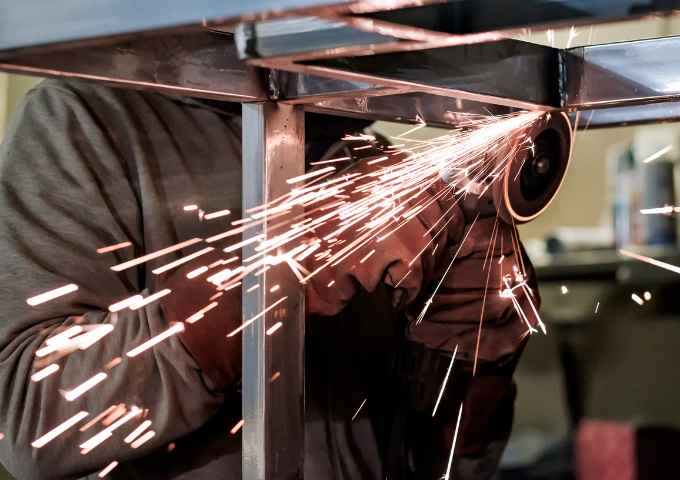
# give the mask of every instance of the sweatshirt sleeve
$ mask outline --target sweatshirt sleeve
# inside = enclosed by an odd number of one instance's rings
[[[108,306],[138,293],[146,296],[154,292],[145,290],[143,265],[115,273],[110,267],[146,253],[144,223],[130,165],[126,146],[77,93],[58,87],[33,89],[22,101],[13,116],[0,149],[0,434],[0,461],[19,479],[80,478],[114,461],[122,462],[145,454],[202,426],[217,410],[224,397],[211,386],[177,337],[172,336],[132,358],[125,354],[170,327],[157,301],[135,310],[109,314]],[[122,440],[144,420],[140,414],[122,425],[104,443],[83,455],[80,445],[104,429],[100,422],[81,432],[82,427],[114,404],[143,409],[155,436],[136,450]],[[54,360],[35,356],[48,339],[73,326],[112,325],[112,331],[88,348]],[[38,449],[30,444],[80,412],[86,412],[84,419]],[[35,306],[28,306],[27,298],[70,284],[78,285],[77,291]],[[65,398],[65,394],[102,372],[107,378],[71,402]],[[48,364],[56,364],[60,369],[37,383],[30,376]],[[101,255],[96,248],[130,241],[132,246]]]

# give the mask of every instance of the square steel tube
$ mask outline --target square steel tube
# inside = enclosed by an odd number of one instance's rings
[[[244,480],[296,480],[304,478],[304,288],[284,260],[264,271],[260,267],[243,278],[243,321],[255,320],[243,330],[243,445],[242,460]],[[285,180],[304,174],[305,135],[303,106],[262,102],[242,104],[243,211],[245,216],[249,210],[263,205],[289,192],[292,188]],[[274,225],[305,212],[301,206],[292,209],[287,215],[246,230],[243,234],[243,241],[262,235],[270,238],[283,230],[268,231]],[[249,258],[259,254],[256,249],[258,241],[243,246],[243,263],[247,268]],[[284,246],[266,255],[283,255],[288,247]],[[282,321],[282,326],[269,336],[266,331]]]

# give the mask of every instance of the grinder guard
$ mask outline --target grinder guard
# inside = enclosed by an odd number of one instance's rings
[[[521,224],[531,221],[547,209],[559,190],[566,175],[571,156],[573,134],[566,112],[544,114],[526,134],[533,142],[524,142],[525,136],[511,140],[515,144],[507,145],[505,152],[516,149],[514,157],[509,160],[509,165],[503,171],[502,175],[494,181],[491,188],[485,188],[485,185],[473,183],[467,187],[467,193],[460,199],[459,203],[468,224],[477,216],[484,218],[497,215],[508,224]],[[501,161],[506,158],[507,153],[499,152],[494,156]]]

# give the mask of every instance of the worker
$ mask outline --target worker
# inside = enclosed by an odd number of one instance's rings
[[[197,244],[118,272],[110,267],[181,242],[222,233],[241,217],[241,151],[239,105],[47,79],[24,96],[11,119],[0,149],[0,428],[0,460],[17,479],[99,478],[98,473],[113,461],[119,462],[106,479],[241,479],[241,438],[230,432],[241,418],[240,380],[241,338],[225,336],[242,323],[239,288],[224,292],[216,307],[200,320],[135,357],[124,354],[200,310],[217,291],[206,281],[188,281],[186,274],[200,264],[192,262],[157,275],[152,270],[198,250]],[[496,294],[485,296],[489,278],[496,280],[520,263],[533,286],[532,266],[510,239],[515,230],[490,218],[471,222],[448,196],[430,205],[386,241],[382,249],[353,271],[348,263],[326,269],[307,286],[308,314],[332,315],[358,306],[350,300],[376,290],[403,312],[396,322],[385,321],[393,307],[367,303],[386,315],[343,316],[346,322],[320,317],[310,318],[307,327],[307,421],[305,471],[309,479],[440,478],[445,470],[460,410],[464,405],[451,479],[489,479],[494,473],[510,431],[515,388],[511,377],[525,341],[525,329],[512,303]],[[35,354],[49,340],[71,326],[113,325],[108,335],[85,349],[54,360],[60,370],[36,382],[30,378],[47,363]],[[135,449],[122,439],[143,421],[138,416],[93,449],[79,447],[103,428],[89,421],[108,409],[139,407],[156,435]],[[342,135],[364,125],[330,117],[307,122],[307,158],[320,156]],[[168,288],[172,293],[135,310],[109,311],[109,306],[135,294],[146,296]],[[79,412],[88,412],[87,418],[38,449],[31,443]],[[31,307],[25,299],[67,284],[79,285],[74,293]],[[421,323],[415,318],[458,249],[458,256]],[[71,401],[63,395],[102,371],[106,379]],[[432,407],[457,347],[457,353],[437,414],[432,417]],[[228,210],[231,214],[207,221],[201,213]],[[364,397],[366,406],[353,421],[348,414]],[[98,254],[97,248],[128,242],[129,246]],[[518,299],[534,325],[527,296]],[[506,240],[489,248],[492,231]],[[322,346],[343,355],[341,366]],[[445,229],[430,229],[443,216],[447,218]],[[323,289],[332,277],[338,289]],[[415,395],[419,381],[427,395]],[[368,366],[360,360],[373,359],[376,364]],[[415,358],[416,371],[405,360]],[[516,261],[498,263],[504,256]],[[483,270],[486,259],[493,267]]]

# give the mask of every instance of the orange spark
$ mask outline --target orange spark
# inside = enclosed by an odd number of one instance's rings
[[[454,453],[457,437],[459,431],[460,423],[462,415],[463,404],[461,402],[461,408],[460,406],[459,414],[452,444],[452,446],[447,469],[446,475],[444,476],[444,480],[448,480],[450,477],[450,472],[454,455]]]
[[[131,446],[134,450],[140,446],[155,436],[155,432],[153,431],[149,431],[131,444]]]
[[[187,278],[192,279],[207,271],[208,270],[208,266],[204,266],[192,271],[187,274]]]
[[[365,399],[361,404],[360,406],[354,415],[351,420],[354,420],[363,406],[366,402],[367,399]]]
[[[89,415],[89,412],[81,411],[57,427],[30,444],[35,448],[40,448],[77,423]]]
[[[680,273],[680,267],[679,267],[647,257],[630,252],[623,250],[618,251],[623,255],[631,257],[659,267],[667,269],[676,273]]]
[[[119,249],[127,247],[132,245],[132,243],[128,241],[129,242],[125,242],[110,246],[97,249],[97,253],[105,253]]]
[[[223,250],[228,253],[236,250],[244,246],[258,241],[266,237],[262,234],[256,236],[252,238],[238,243],[234,245],[228,247]]]
[[[310,162],[310,165],[316,165],[332,163],[351,160],[351,158],[349,157],[343,157],[341,158],[333,159],[322,161],[314,162]]]
[[[152,423],[150,420],[146,420],[128,435],[124,440],[125,443],[130,443],[134,441],[137,437],[149,427]]]
[[[376,250],[374,249],[361,260],[360,263],[364,263],[368,258],[374,254]]]
[[[659,151],[654,154],[643,160],[644,163],[648,163],[662,156],[666,153],[673,149],[673,145],[668,145],[668,146]]]
[[[69,328],[63,332],[59,334],[47,339],[45,343],[49,346],[62,343],[65,340],[69,339],[75,335],[82,332],[83,328],[80,326],[74,326]]]
[[[176,261],[170,263],[164,266],[152,270],[152,273],[157,274],[164,272],[187,262],[204,254],[214,250],[214,247],[208,247]]]
[[[231,434],[235,434],[244,424],[246,422],[242,419],[230,430]]]
[[[214,302],[209,305],[205,307],[189,317],[184,321],[187,323],[193,323],[199,320],[204,317],[204,314],[218,305],[218,302]]]
[[[172,292],[170,289],[165,289],[131,305],[129,306],[130,310],[136,310]]]
[[[47,367],[37,372],[30,377],[33,382],[38,382],[46,377],[59,370],[59,366],[56,364],[52,364]]]
[[[96,417],[78,430],[81,432],[84,432],[104,417],[117,408],[117,405],[113,405],[101,413]]]
[[[143,300],[145,298],[138,294],[133,296],[114,304],[109,306],[109,312],[116,312],[128,307]]]
[[[312,172],[296,177],[286,180],[286,183],[291,184],[317,176],[330,172],[334,171],[337,169],[331,166]]]
[[[282,326],[282,322],[278,321],[280,322],[277,323],[269,329],[266,332],[267,335],[271,335]]]
[[[136,416],[142,413],[142,410],[136,407],[132,407],[130,412],[125,416],[80,445],[79,447],[87,451],[80,452],[84,454],[89,452],[93,448],[100,444],[111,436],[113,431]]]
[[[287,296],[280,299],[267,308],[262,312],[257,315],[244,323],[234,331],[227,335],[227,337],[231,337],[242,330],[253,322],[257,319],[264,315],[273,308],[282,302],[287,299]]]
[[[89,390],[102,381],[107,378],[107,374],[101,372],[96,375],[79,386],[65,394],[66,401],[72,401],[77,398],[84,393]]]
[[[126,269],[146,262],[172,252],[194,244],[203,241],[201,238],[195,238],[181,243],[152,253],[112,267],[111,270],[116,271],[121,271]]]
[[[207,220],[224,216],[231,214],[229,210],[223,210],[221,211],[215,212],[208,214],[207,214],[203,217]]]
[[[97,475],[101,478],[103,478],[109,473],[118,465],[118,461],[113,461]]]
[[[441,387],[439,395],[432,413],[432,417],[434,417],[436,413],[439,404],[443,395],[454,362],[457,351],[458,345],[456,347],[453,353],[450,364]]]
[[[152,338],[146,342],[139,346],[128,352],[126,356],[133,357],[143,352],[149,348],[157,344],[167,338],[175,334],[184,330],[184,323],[177,323],[164,332]]]
[[[35,306],[59,297],[78,290],[78,286],[74,284],[70,284],[36,296],[27,299],[27,304],[31,306]]]

